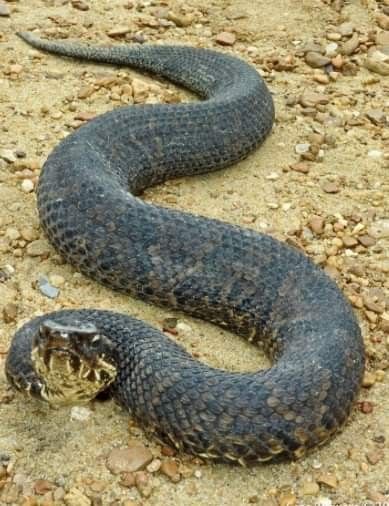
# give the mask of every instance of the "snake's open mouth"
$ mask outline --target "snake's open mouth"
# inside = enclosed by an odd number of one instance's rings
[[[32,361],[36,372],[42,380],[41,398],[54,405],[74,404],[87,402],[108,386],[116,378],[116,369],[112,343],[92,324],[77,322],[73,325],[62,325],[52,320],[45,320],[41,325],[38,332],[34,337],[31,355]]]

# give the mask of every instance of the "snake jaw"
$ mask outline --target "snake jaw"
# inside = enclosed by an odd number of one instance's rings
[[[42,382],[38,392],[33,395],[54,405],[62,405],[86,403],[111,384],[114,380],[117,374],[114,348],[110,340],[98,331],[94,325],[87,323],[75,322],[73,326],[60,324],[52,320],[44,320],[33,340],[31,359],[35,370]]]

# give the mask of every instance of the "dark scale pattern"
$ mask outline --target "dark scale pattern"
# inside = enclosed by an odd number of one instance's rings
[[[238,461],[267,460],[281,453],[296,458],[310,448],[328,439],[346,420],[360,386],[364,365],[364,352],[360,331],[351,308],[333,282],[323,272],[299,252],[272,238],[220,222],[146,204],[135,196],[146,187],[179,175],[196,174],[224,167],[243,158],[265,139],[272,126],[274,112],[272,99],[257,71],[239,59],[213,51],[186,47],[147,46],[99,48],[43,41],[30,34],[20,36],[37,48],[76,58],[134,66],[166,77],[198,93],[205,101],[196,104],[128,106],[105,114],[85,125],[60,143],[45,162],[38,188],[38,204],[41,223],[51,242],[71,264],[98,281],[158,304],[165,304],[230,329],[264,346],[275,362],[270,369],[253,374],[229,373],[202,365],[158,331],[132,318],[100,310],[66,311],[49,316],[67,324],[82,317],[93,323],[112,340],[119,351],[118,376],[112,387],[114,395],[144,425],[184,450],[206,456]],[[7,362],[8,378],[19,386],[35,378],[28,350],[40,319],[28,323],[15,336]]]

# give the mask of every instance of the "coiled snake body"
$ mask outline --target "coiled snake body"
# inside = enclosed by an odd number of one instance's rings
[[[34,319],[20,329],[13,340],[6,367],[8,378],[15,387],[55,403],[88,399],[107,386],[135,418],[184,450],[207,457],[242,462],[270,459],[279,453],[298,458],[310,448],[327,440],[346,420],[359,389],[364,366],[364,353],[360,330],[350,306],[332,280],[300,252],[268,236],[217,221],[147,204],[135,196],[147,187],[176,176],[201,173],[224,167],[243,158],[264,140],[272,126],[274,112],[271,96],[255,69],[235,57],[209,50],[175,46],[93,47],[45,41],[25,32],[20,36],[35,47],[63,55],[90,60],[127,65],[162,75],[198,93],[205,101],[178,105],[148,105],[124,107],[101,115],[64,139],[52,152],[44,165],[37,192],[40,221],[49,239],[65,259],[87,275],[107,285],[152,302],[169,306],[215,323],[263,345],[274,361],[271,368],[253,373],[230,373],[205,366],[160,332],[135,319],[112,312],[95,310],[63,311]]]

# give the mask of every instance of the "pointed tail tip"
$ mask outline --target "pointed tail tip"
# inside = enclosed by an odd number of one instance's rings
[[[18,37],[27,42],[31,42],[31,41],[39,39],[39,37],[38,37],[31,32],[25,31],[20,31],[16,32],[16,34]]]

